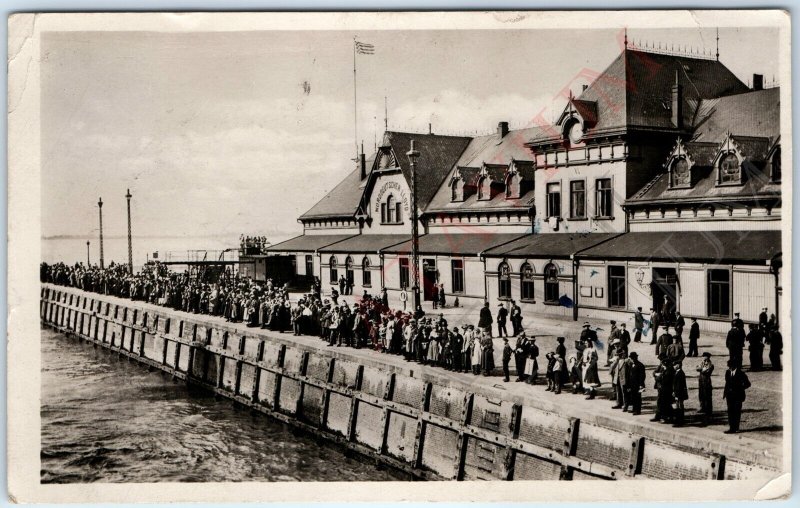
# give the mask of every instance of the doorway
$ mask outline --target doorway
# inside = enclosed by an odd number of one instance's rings
[[[431,301],[433,298],[433,286],[438,283],[438,279],[436,267],[436,259],[423,259],[423,297],[425,301]]]
[[[654,267],[652,270],[652,281],[651,286],[653,301],[653,308],[662,313],[662,319],[666,324],[670,325],[674,324],[677,307],[678,293],[678,280],[677,273],[675,268],[658,268]]]

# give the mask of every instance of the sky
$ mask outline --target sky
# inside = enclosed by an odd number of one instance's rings
[[[105,235],[123,237],[126,233],[125,191],[130,188],[134,236],[264,235],[275,241],[303,232],[297,219],[354,168],[353,38],[375,45],[375,54],[357,56],[358,138],[369,154],[384,130],[384,97],[388,97],[388,129],[421,132],[445,134],[484,134],[494,130],[498,121],[509,121],[513,129],[532,124],[534,117],[549,119],[558,114],[570,89],[578,93],[589,76],[598,74],[615,59],[622,49],[622,30],[581,30],[328,31],[324,32],[272,31],[193,33],[140,32],[47,32],[41,44],[42,236],[97,236],[97,201],[102,195]],[[720,60],[747,84],[754,73],[763,74],[768,83],[778,74],[776,29],[720,29]],[[691,46],[714,54],[714,29],[630,30],[629,40]]]

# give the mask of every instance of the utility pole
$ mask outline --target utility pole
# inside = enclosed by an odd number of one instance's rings
[[[90,260],[90,241],[87,240],[86,244],[87,246],[87,268],[91,265]]]
[[[127,189],[126,200],[127,198],[127,208],[128,230],[128,259],[129,273],[133,275],[132,258],[132,245],[131,222],[131,214],[130,203],[132,196],[129,189]]]
[[[417,201],[417,188],[416,161],[420,154],[415,148],[413,139],[412,138],[410,149],[406,154],[409,160],[411,168],[411,199],[412,241],[413,285],[413,307],[415,311],[420,304],[419,249],[418,214]]]
[[[99,230],[100,252],[100,268],[104,270],[104,263],[103,242],[103,236],[102,213],[102,207],[103,203],[101,197],[98,202],[99,212]]]

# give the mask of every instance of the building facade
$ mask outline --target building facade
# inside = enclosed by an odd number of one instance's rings
[[[457,296],[463,305],[479,305],[486,301],[516,300],[526,313],[558,316],[570,319],[609,317],[628,319],[636,309],[664,308],[703,320],[707,329],[726,330],[735,312],[752,322],[764,306],[777,315],[781,296],[781,169],[779,88],[764,89],[757,74],[750,89],[718,60],[626,49],[579,95],[571,97],[555,123],[511,131],[503,121],[492,135],[472,137],[386,132],[377,152],[368,158],[363,154],[357,168],[300,219],[304,235],[267,248],[267,256],[290,257],[297,277],[319,277],[326,289],[337,285],[342,275],[352,283],[354,295],[386,289],[392,306],[400,306],[400,292],[411,290],[411,167],[406,155],[413,139],[420,156],[417,165],[421,294],[429,301],[434,284],[443,287],[449,302]]]

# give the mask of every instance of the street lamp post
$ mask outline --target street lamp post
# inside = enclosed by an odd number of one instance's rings
[[[87,240],[86,244],[87,246],[87,267],[89,267],[91,265],[90,260],[90,241]]]
[[[103,203],[101,197],[98,202],[99,212],[99,237],[100,247],[99,251],[100,255],[100,268],[104,270],[104,264],[103,241],[103,237],[102,214],[102,207]]]
[[[131,218],[130,203],[132,196],[129,189],[127,189],[126,200],[127,198],[127,208],[128,230],[128,259],[129,273],[133,275],[132,258],[132,245],[131,222]]]
[[[420,304],[419,250],[418,212],[417,201],[417,187],[416,162],[420,154],[415,148],[413,139],[412,138],[410,149],[406,154],[409,160],[411,169],[411,209],[412,241],[413,293],[413,308],[416,309]]]

